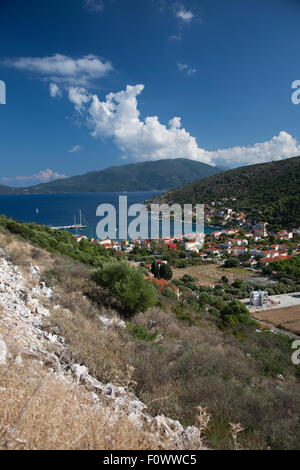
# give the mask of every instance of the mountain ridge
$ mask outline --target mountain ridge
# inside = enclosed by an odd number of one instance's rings
[[[245,211],[252,218],[263,218],[270,224],[290,227],[300,225],[300,156],[273,162],[264,163],[245,166],[223,172],[191,183],[158,196],[153,201],[160,203],[198,204],[215,202],[221,200],[227,200],[230,207]]]
[[[97,171],[92,171],[85,174],[39,184],[24,188],[13,188],[0,185],[0,194],[46,194],[69,193],[92,192],[106,192],[166,190],[173,189],[198,179],[216,174],[224,170],[220,168],[211,166],[207,164],[184,158],[170,159],[158,160],[150,162],[141,162],[109,167],[103,170]]]

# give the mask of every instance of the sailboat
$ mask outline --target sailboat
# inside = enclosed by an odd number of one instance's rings
[[[85,217],[82,213],[81,208],[79,211],[79,225],[76,220],[76,216],[74,213],[74,224],[72,225],[59,226],[53,227],[54,226],[50,227],[55,230],[71,229],[75,229],[76,231],[79,229],[83,229],[87,227],[88,225],[87,219]]]

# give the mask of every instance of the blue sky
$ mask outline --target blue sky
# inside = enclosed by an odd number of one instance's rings
[[[300,78],[300,0],[184,0],[179,2],[164,0],[29,0],[0,0],[0,79],[6,83],[7,92],[6,105],[0,105],[0,153],[1,161],[0,184],[23,186],[64,176],[70,176],[125,163],[163,158],[185,157],[215,165],[236,166],[285,158],[300,154],[300,107],[291,102],[291,83]]]

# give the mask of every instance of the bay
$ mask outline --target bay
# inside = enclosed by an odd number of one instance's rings
[[[145,191],[141,192],[109,192],[89,193],[67,194],[27,195],[0,195],[0,213],[23,222],[34,222],[41,225],[58,226],[70,225],[74,224],[74,215],[76,218],[76,222],[79,223],[79,210],[81,210],[84,217],[89,225],[85,228],[76,232],[85,235],[91,238],[96,238],[96,226],[100,219],[96,214],[97,207],[102,204],[107,203],[111,204],[115,207],[118,221],[119,211],[119,196],[127,196],[128,207],[133,204],[142,203],[146,200],[152,198],[162,192],[154,192]],[[211,233],[216,228],[205,226],[205,233]],[[69,230],[75,234],[76,230]],[[173,222],[171,220],[171,231]]]

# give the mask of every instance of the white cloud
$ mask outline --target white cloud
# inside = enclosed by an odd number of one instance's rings
[[[221,149],[213,152],[209,152],[214,160],[217,162],[224,162],[230,164],[232,163],[236,166],[248,164],[261,163],[285,159],[293,156],[300,155],[300,146],[295,138],[285,131],[281,131],[278,136],[274,136],[268,141],[255,144],[251,146],[239,146],[226,149]]]
[[[112,138],[125,155],[129,155],[139,160],[151,160],[184,157],[214,165],[225,163],[230,166],[234,166],[278,160],[300,154],[300,146],[292,136],[284,131],[267,142],[257,143],[252,146],[237,147],[208,151],[199,146],[195,137],[191,136],[189,132],[182,127],[180,117],[175,117],[169,121],[168,125],[162,124],[157,116],[149,116],[141,121],[137,98],[143,91],[144,85],[140,84],[135,86],[128,85],[125,90],[115,93],[109,93],[102,102],[97,95],[89,95],[85,89],[76,90],[70,99],[81,113],[86,123],[91,128],[91,135],[97,138]]]
[[[50,96],[54,98],[56,97],[60,97],[62,96],[62,92],[59,86],[54,83],[50,83]]]
[[[72,86],[88,86],[92,80],[100,78],[106,75],[113,70],[112,64],[108,61],[103,61],[97,56],[90,54],[77,59],[72,58],[61,54],[55,54],[51,56],[39,58],[37,57],[23,57],[15,59],[6,60],[3,64],[17,69],[39,74],[44,79],[56,84],[62,84]]]
[[[70,101],[74,104],[76,111],[81,112],[81,111],[84,107],[84,105],[88,103],[91,99],[91,95],[87,92],[87,90],[81,87],[70,87],[68,90],[68,96]]]
[[[42,183],[57,179],[65,178],[67,176],[66,175],[55,172],[50,169],[45,169],[47,170],[42,170],[39,172],[35,174],[28,176],[27,176],[5,177],[1,178],[4,182],[13,182],[11,181],[18,182],[33,182],[31,183],[38,182],[42,182]]]
[[[75,145],[70,149],[67,151],[70,153],[78,153],[84,150],[84,146],[80,145]]]
[[[103,1],[101,0],[84,0],[84,6],[89,10],[93,12],[99,12],[103,10],[104,8]]]
[[[192,12],[192,11],[187,10],[182,6],[181,6],[176,10],[175,14],[176,13],[177,18],[181,19],[182,21],[187,23],[191,21],[194,17],[194,15]]]
[[[197,72],[197,70],[193,68],[188,66],[187,64],[177,63],[177,66],[179,71],[183,71],[189,76],[191,76]]]

